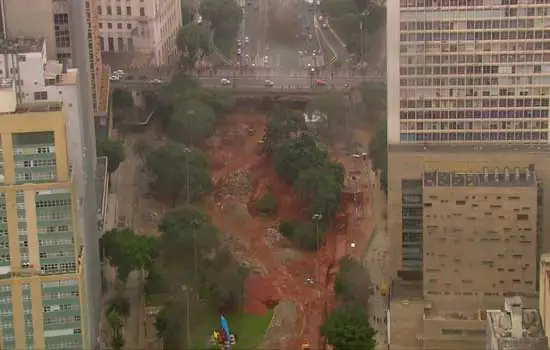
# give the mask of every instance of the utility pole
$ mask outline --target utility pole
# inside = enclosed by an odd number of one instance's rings
[[[315,260],[316,262],[316,281],[319,297],[321,293],[320,284],[320,267],[319,254],[320,246],[319,227],[319,223],[323,218],[322,214],[318,213],[317,213],[312,216],[312,220],[314,220],[316,224],[316,240],[317,256]]]

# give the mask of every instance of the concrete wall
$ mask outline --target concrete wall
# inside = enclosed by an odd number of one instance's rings
[[[46,41],[46,45],[48,49],[48,59],[56,59],[56,54],[55,36],[53,20],[53,11],[52,0],[42,1],[44,0],[3,0],[7,35],[10,38],[24,37],[37,38],[45,37]]]
[[[550,334],[550,254],[544,254],[541,258],[540,264],[539,275],[539,313],[540,311],[542,325],[545,331],[545,335],[548,337]],[[549,343],[550,346],[550,340]]]

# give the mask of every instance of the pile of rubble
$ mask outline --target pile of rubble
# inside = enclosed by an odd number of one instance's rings
[[[230,195],[240,197],[248,196],[250,191],[252,187],[250,179],[249,172],[241,169],[236,171],[232,173],[227,177],[225,186],[223,191],[225,195]]]
[[[264,238],[268,247],[273,248],[280,241],[284,238],[281,234],[278,229],[274,228],[268,228],[264,234]]]

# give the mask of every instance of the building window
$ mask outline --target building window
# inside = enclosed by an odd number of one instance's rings
[[[41,91],[37,92],[34,92],[34,100],[47,100],[48,98],[47,91]]]
[[[127,16],[131,16],[132,15],[131,6],[127,6],[126,8],[126,12]]]
[[[107,42],[108,40],[108,51],[114,52],[115,51],[114,48],[114,39],[112,37],[108,37]]]
[[[118,29],[122,29],[122,23],[117,23],[117,27]]]
[[[55,33],[56,47],[61,48],[65,48],[70,47],[70,35],[69,30],[66,26],[64,29],[59,28],[61,27],[57,25],[53,28],[55,29]]]
[[[18,55],[17,58],[18,61],[21,62],[26,62],[26,56],[24,55]]]
[[[132,52],[134,51],[134,47],[133,38],[128,38],[128,51]]]
[[[131,23],[127,23],[127,29],[130,30],[132,29],[132,24]]]
[[[111,6],[107,6],[107,15],[112,15],[112,10]]]
[[[118,16],[122,15],[122,8],[119,6],[117,6],[116,9],[116,13]]]
[[[101,30],[103,27],[103,23],[100,22],[98,25]]]
[[[97,13],[98,15],[102,15],[102,7],[101,6],[97,6]]]
[[[101,35],[99,39],[100,43],[100,50],[103,51],[104,49],[104,37],[102,36]]]
[[[123,38],[119,37],[117,40],[118,44],[118,51],[124,51],[124,42]]]
[[[145,9],[144,7],[140,7],[140,16],[145,16]]]
[[[19,73],[19,72],[18,68],[10,68],[10,74],[15,74]]]
[[[63,13],[59,14],[54,14],[54,25],[65,25],[69,23],[68,18],[68,14],[66,13]]]
[[[112,23],[109,22],[107,25],[108,29],[112,29]]]

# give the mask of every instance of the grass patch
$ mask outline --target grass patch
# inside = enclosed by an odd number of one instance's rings
[[[231,349],[238,350],[245,350],[256,349],[261,343],[264,337],[265,333],[273,315],[273,310],[269,310],[261,315],[246,314],[244,313],[229,315],[225,315],[229,325],[231,333],[237,334],[237,344]],[[194,348],[199,349],[204,349],[209,347],[209,341],[213,330],[220,328],[220,319],[219,315],[213,313],[208,315],[204,314],[201,320],[195,320],[199,323],[193,332],[194,338],[192,343]]]

